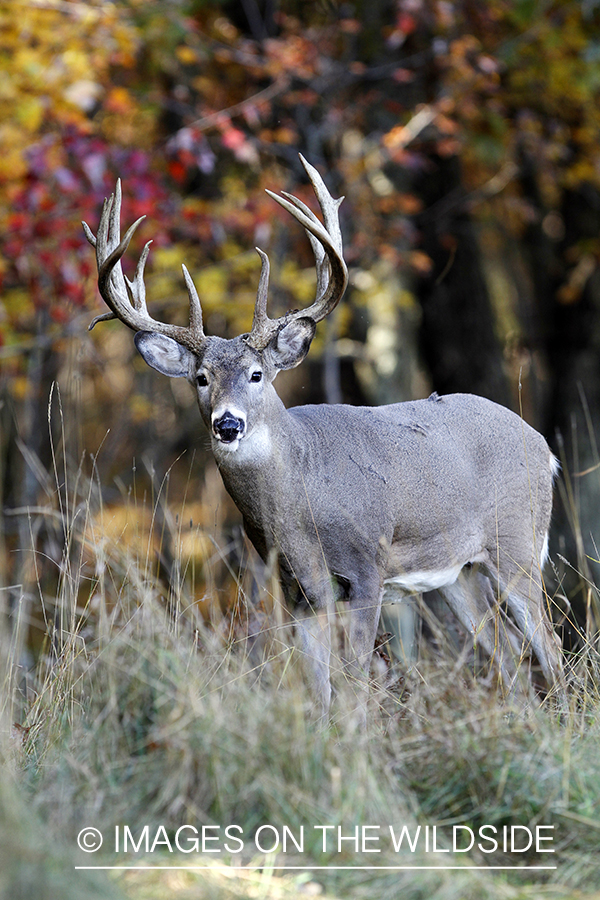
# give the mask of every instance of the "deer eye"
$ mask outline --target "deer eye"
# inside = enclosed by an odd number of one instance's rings
[[[198,385],[201,386],[207,386],[208,384],[208,380],[207,376],[203,373],[199,373],[201,374],[198,374],[196,380]]]
[[[251,382],[256,383],[260,382],[262,379],[262,372],[260,371],[256,371],[251,374],[250,379]]]

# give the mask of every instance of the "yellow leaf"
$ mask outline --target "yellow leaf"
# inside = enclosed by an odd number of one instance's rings
[[[191,48],[185,45],[181,45],[176,48],[176,55],[180,62],[185,65],[192,65],[198,63],[198,58],[196,52]]]
[[[123,87],[114,87],[108,95],[106,102],[106,108],[112,112],[123,114],[129,113],[135,106],[133,99],[129,91]]]
[[[16,109],[17,121],[30,132],[34,132],[38,130],[42,122],[44,114],[44,104],[42,99],[38,97],[31,96],[22,98]]]
[[[194,278],[199,295],[210,304],[216,306],[223,302],[226,296],[227,280],[226,272],[222,267],[216,266],[211,266],[194,274]]]
[[[175,244],[167,247],[158,247],[152,250],[152,261],[155,271],[161,269],[169,272],[172,270],[180,269],[181,264],[185,262],[186,249],[184,246]]]

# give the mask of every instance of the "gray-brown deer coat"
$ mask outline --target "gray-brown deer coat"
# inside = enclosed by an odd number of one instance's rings
[[[262,268],[252,332],[230,340],[204,335],[200,302],[188,272],[183,268],[190,300],[190,324],[187,329],[155,321],[147,311],[143,281],[147,244],[132,283],[124,277],[119,262],[139,221],[120,240],[120,193],[106,203],[96,239],[86,225],[87,238],[96,246],[100,291],[112,312],[98,318],[119,318],[136,332],[136,346],[148,364],[170,377],[186,377],[194,387],[224,484],[242,514],[246,532],[263,560],[277,553],[284,592],[294,615],[316,701],[324,714],[330,704],[330,616],[336,599],[346,600],[350,610],[348,672],[362,687],[362,704],[385,583],[394,582],[405,595],[438,590],[470,634],[493,659],[506,689],[513,687],[520,658],[533,650],[549,684],[562,681],[560,648],[548,614],[542,574],[547,554],[553,480],[558,466],[543,437],[512,412],[483,398],[461,394],[375,408],[317,405],[285,409],[272,384],[279,371],[298,365],[307,353],[318,323],[338,304],[348,282],[338,221],[338,201],[332,200],[316,170],[303,160],[324,214],[325,226],[305,205],[292,196],[274,197],[304,226],[314,249],[317,271],[317,298],[309,308],[271,321],[267,316],[268,260],[261,250]]]

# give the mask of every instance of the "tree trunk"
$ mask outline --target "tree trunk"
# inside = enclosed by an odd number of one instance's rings
[[[436,159],[435,166],[417,186],[417,193],[425,202],[425,211],[417,218],[422,236],[420,247],[434,261],[431,273],[418,284],[418,295],[423,310],[420,339],[421,353],[431,375],[433,387],[442,394],[457,392],[475,393],[507,406],[511,406],[510,394],[503,366],[502,352],[494,328],[494,321],[487,287],[480,264],[480,253],[473,226],[465,206],[458,159]]]

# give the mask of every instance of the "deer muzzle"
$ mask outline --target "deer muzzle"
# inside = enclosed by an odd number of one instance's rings
[[[213,421],[212,426],[215,437],[222,442],[228,444],[233,442],[242,436],[245,430],[245,424],[244,420],[235,416],[229,412],[225,413]]]

